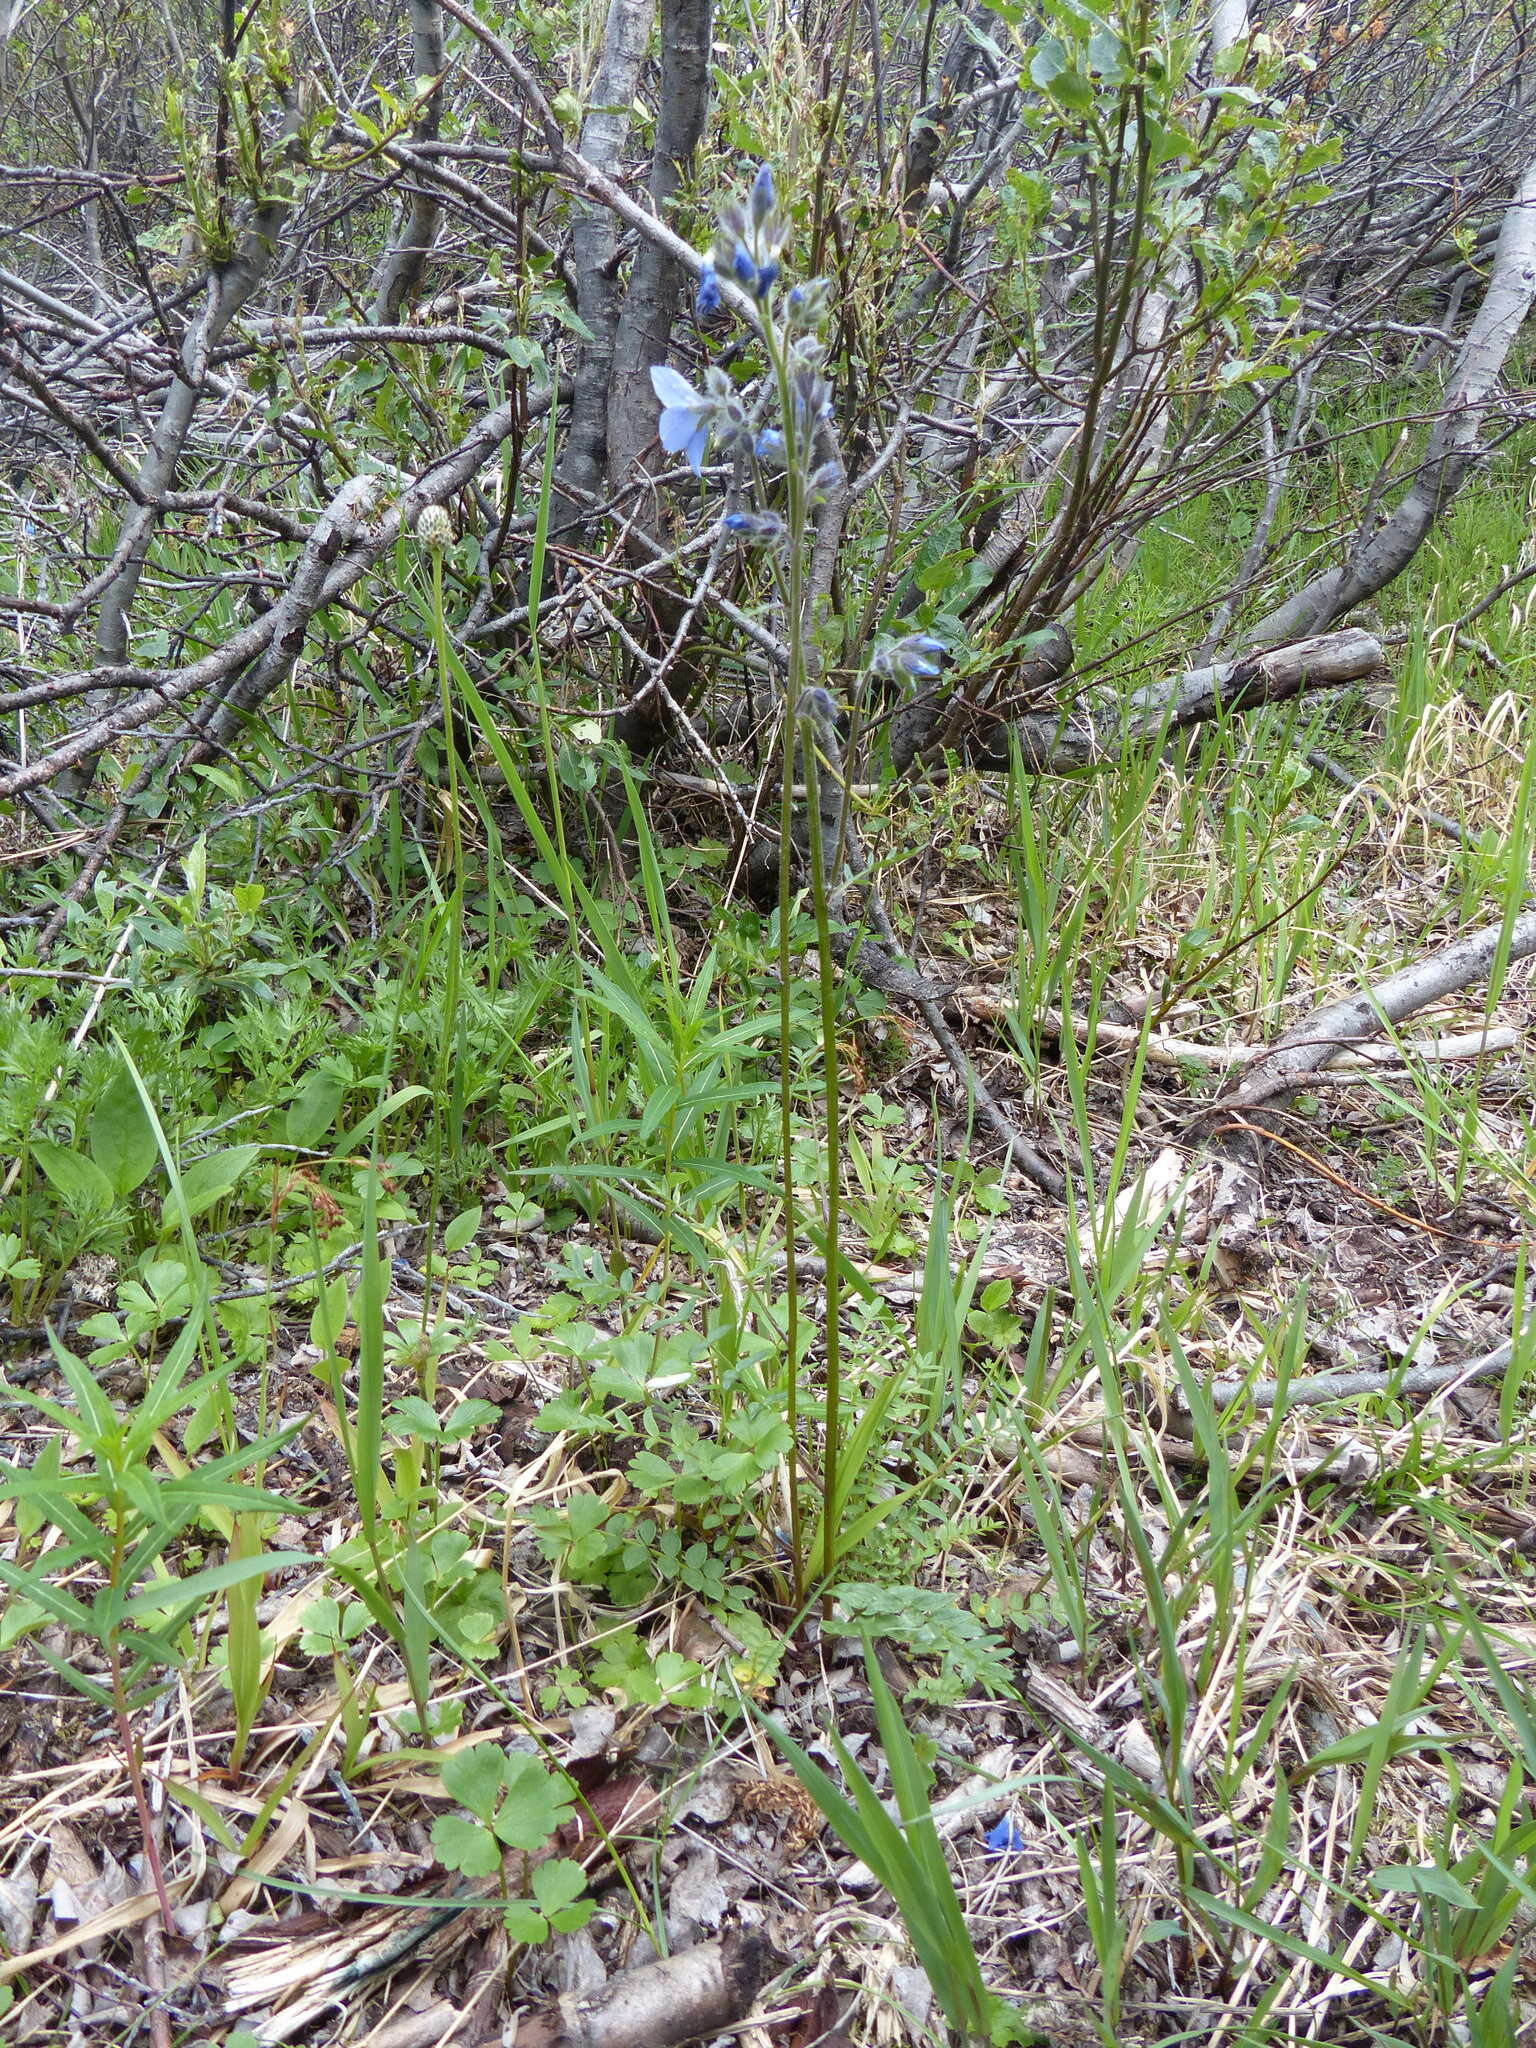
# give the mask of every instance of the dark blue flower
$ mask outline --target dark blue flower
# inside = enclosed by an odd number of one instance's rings
[[[776,210],[776,194],[771,166],[765,162],[760,167],[755,176],[751,191],[751,212],[754,225],[763,226]]]
[[[713,261],[706,260],[700,273],[695,302],[695,313],[700,320],[708,318],[718,310],[722,303],[717,273]]]
[[[755,290],[757,296],[760,300],[766,297],[779,275],[780,267],[776,260],[760,265],[757,271]]]
[[[1022,1853],[1027,1846],[1026,1838],[1011,1816],[1005,1814],[984,1837],[986,1848],[991,1855],[1002,1856]]]
[[[743,242],[737,240],[731,258],[731,268],[738,282],[745,288],[755,290],[757,277],[757,266],[751,254]]]
[[[713,401],[698,392],[670,365],[654,365],[650,372],[653,389],[663,408],[657,428],[663,449],[670,454],[682,453],[696,475],[700,473],[715,408]]]

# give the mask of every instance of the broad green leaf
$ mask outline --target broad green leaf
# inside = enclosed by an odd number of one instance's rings
[[[194,1217],[214,1206],[234,1189],[260,1154],[260,1145],[248,1144],[229,1148],[194,1161],[182,1170],[181,1182],[187,1217]]]
[[[155,1135],[133,1079],[125,1067],[120,1067],[105,1091],[92,1118],[89,1135],[91,1157],[103,1169],[119,1199],[131,1193],[146,1180],[156,1164],[158,1150]]]
[[[93,1212],[110,1212],[115,1200],[114,1186],[107,1173],[95,1162],[52,1141],[39,1139],[32,1144],[32,1157],[51,1184],[71,1208]]]
[[[1049,90],[1053,82],[1067,67],[1067,55],[1061,43],[1055,36],[1046,36],[1036,48],[1030,61],[1029,74],[1032,82],[1043,90]]]
[[[329,1066],[320,1066],[311,1071],[301,1084],[287,1112],[285,1123],[285,1136],[289,1144],[306,1150],[315,1148],[331,1129],[348,1085],[348,1079]]]
[[[571,1860],[556,1858],[539,1865],[532,1874],[532,1887],[536,1900],[543,1911],[552,1916],[575,1904],[586,1890],[587,1876],[581,1865]]]
[[[1060,71],[1051,81],[1048,90],[1053,99],[1074,112],[1085,113],[1091,110],[1094,98],[1093,89],[1089,81],[1080,71],[1070,67]]]
[[[484,1826],[455,1815],[443,1815],[434,1822],[432,1830],[433,1849],[439,1860],[448,1868],[473,1876],[489,1876],[499,1868],[501,1859],[498,1845]]]
[[[462,1805],[481,1818],[488,1820],[494,1812],[507,1776],[506,1760],[501,1750],[493,1743],[481,1742],[443,1759],[440,1773],[444,1790]]]
[[[506,1758],[507,1795],[493,1823],[498,1839],[509,1847],[530,1851],[541,1848],[574,1814],[568,1781],[552,1772],[534,1757],[520,1755]]]
[[[474,1238],[480,1227],[483,1215],[483,1205],[477,1205],[461,1212],[450,1221],[443,1234],[443,1249],[446,1255],[452,1256],[463,1250]]]

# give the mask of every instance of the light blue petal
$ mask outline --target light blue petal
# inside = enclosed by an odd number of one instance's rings
[[[651,367],[650,376],[655,394],[665,407],[697,409],[702,402],[700,396],[681,374],[670,365],[659,364]]]
[[[696,408],[679,406],[665,408],[660,416],[658,430],[662,447],[670,455],[686,450],[701,430],[701,423]]]

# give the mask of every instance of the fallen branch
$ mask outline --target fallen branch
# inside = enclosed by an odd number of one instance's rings
[[[1413,1365],[1325,1373],[1288,1381],[1268,1380],[1249,1383],[1241,1379],[1214,1380],[1205,1389],[1214,1408],[1223,1409],[1242,1399],[1258,1410],[1286,1412],[1293,1408],[1386,1393],[1410,1397],[1441,1393],[1451,1388],[1502,1377],[1513,1361],[1516,1340],[1511,1338],[1494,1350],[1469,1360],[1437,1365]]]
[[[970,727],[973,754],[985,765],[1006,765],[1016,741],[1027,773],[1065,773],[1117,764],[1127,743],[1144,742],[1231,713],[1287,700],[1314,689],[1335,688],[1378,674],[1385,664],[1380,640],[1362,628],[1347,628],[1185,671],[1136,691],[1117,715],[1094,721],[1058,713],[1030,713],[1006,721],[993,706],[956,707]],[[946,726],[946,701],[927,691],[897,712],[891,724],[891,753],[898,772],[904,772]],[[1038,651],[1016,679],[1021,688],[1037,689],[1062,678],[1071,653],[1063,634]]]
[[[1342,1085],[1370,1076],[1393,1078],[1406,1076],[1412,1062],[1449,1063],[1515,1050],[1521,1037],[1512,1027],[1501,1026],[1432,1036],[1389,1047],[1367,1046],[1353,1052],[1339,1052],[1315,1078],[1315,1085]],[[1170,1068],[1191,1065],[1227,1070],[1245,1066],[1253,1057],[1253,1047],[1246,1043],[1214,1045],[1157,1031],[1145,1037],[1146,1063]],[[1038,1013],[1036,1020],[1044,1032],[1060,1037],[1069,1030],[1074,1040],[1094,1050],[1107,1047],[1115,1054],[1137,1050],[1143,1042],[1143,1025],[1090,1018],[1076,1011],[1067,1016],[1053,1007]],[[1002,1020],[1013,1007],[984,990],[960,989],[958,999],[969,1013],[990,1020]]]
[[[1258,1246],[1257,1226],[1262,1192],[1259,1179],[1265,1115],[1281,1109],[1340,1055],[1382,1035],[1385,1030],[1432,1003],[1487,978],[1503,950],[1506,964],[1536,953],[1536,912],[1527,912],[1510,924],[1499,923],[1456,941],[1377,985],[1321,1009],[1248,1063],[1197,1122],[1195,1129],[1217,1154],[1221,1171],[1207,1214],[1190,1234],[1191,1243],[1206,1239],[1215,1247],[1218,1273],[1232,1283],[1251,1265],[1268,1263]]]
[[[1430,1004],[1487,978],[1507,937],[1507,961],[1511,963],[1536,953],[1536,912],[1527,912],[1509,924],[1502,922],[1458,940],[1375,986],[1321,1009],[1248,1064],[1207,1115],[1214,1121],[1231,1112],[1253,1113],[1281,1107],[1341,1053],[1365,1043]]]
[[[591,1995],[565,1994],[552,2006],[521,2017],[517,2032],[518,2048],[666,2048],[695,2038],[706,2039],[740,2024],[773,1966],[772,1950],[757,1936],[738,1936],[703,1944],[625,1972]]]

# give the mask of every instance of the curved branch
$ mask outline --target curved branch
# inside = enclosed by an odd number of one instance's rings
[[[1470,328],[1423,458],[1401,503],[1374,532],[1363,528],[1345,561],[1328,568],[1263,618],[1247,637],[1269,645],[1317,631],[1393,581],[1409,563],[1479,461],[1481,420],[1495,393],[1508,355],[1536,294],[1536,162],[1528,166],[1499,231],[1488,286]]]

